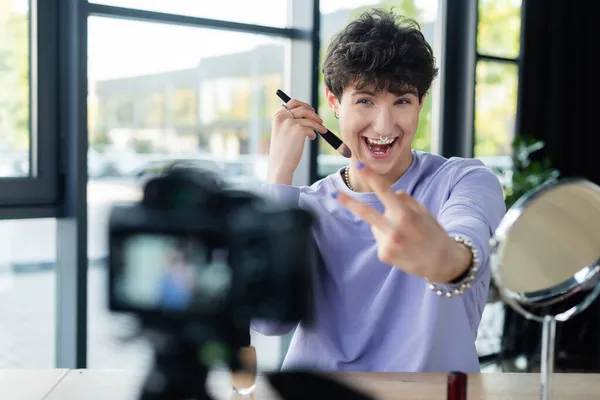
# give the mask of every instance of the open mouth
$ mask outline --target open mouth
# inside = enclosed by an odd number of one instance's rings
[[[363,137],[366,147],[368,151],[373,157],[378,158],[384,158],[388,156],[392,151],[394,146],[398,140],[398,137],[388,140],[389,143],[385,144],[384,142],[379,139],[375,139]]]

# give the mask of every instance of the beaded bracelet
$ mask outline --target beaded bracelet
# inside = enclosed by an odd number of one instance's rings
[[[452,290],[447,290],[427,280],[430,289],[434,291],[439,296],[444,296],[448,298],[461,295],[471,286],[470,282],[474,280],[480,263],[479,253],[470,240],[461,236],[456,236],[452,238],[458,242],[463,244],[471,250],[472,256],[472,261],[470,266],[465,273],[460,276],[465,276],[465,278],[460,280],[458,283],[462,282],[459,288]]]

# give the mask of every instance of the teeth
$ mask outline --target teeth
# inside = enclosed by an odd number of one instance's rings
[[[384,140],[379,139],[375,139],[367,138],[368,143],[373,144],[383,145],[386,144],[390,144],[396,139],[394,138],[384,138]]]

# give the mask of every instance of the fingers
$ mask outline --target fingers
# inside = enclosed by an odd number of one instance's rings
[[[309,105],[305,103],[295,100],[291,100],[286,104],[284,105],[288,108],[283,107],[278,111],[275,114],[274,118],[278,119],[281,123],[285,118],[304,119],[309,119],[315,122],[320,125],[323,124],[323,120],[317,114],[314,109]]]
[[[412,196],[402,190],[398,190],[395,194],[396,198],[403,202],[406,206],[410,207],[413,211],[417,212],[421,212],[427,209],[426,208],[426,207],[420,203],[415,200]]]
[[[423,210],[423,206],[412,198],[409,194],[401,190],[394,192],[390,185],[380,176],[372,172],[362,163],[358,162],[356,165],[358,173],[362,175],[369,184],[369,185],[381,201],[385,208],[394,212],[405,211],[420,212]]]
[[[297,119],[309,119],[316,122],[317,123],[322,125],[323,121],[315,112],[308,108],[304,106],[294,108],[290,108],[290,112],[296,120]]]
[[[316,130],[322,133],[326,133],[327,129],[322,125],[323,121],[314,111],[314,110],[309,104],[293,99],[286,103],[287,109],[283,108],[276,112],[274,118],[278,123],[283,124],[288,123],[286,124],[294,123]],[[307,130],[305,134],[308,137],[312,139],[316,139],[316,134]]]
[[[327,129],[322,125],[311,120],[305,119],[297,119],[293,121],[295,122],[296,124],[311,128],[311,132],[306,134],[308,135],[306,136],[313,137],[313,136],[316,138],[315,130],[320,132],[322,133],[326,133]]]
[[[274,114],[273,119],[282,120],[286,118],[286,115],[289,115],[290,118],[291,116],[288,111],[284,108],[281,108]]]
[[[322,120],[315,114],[303,107],[288,111],[284,109],[278,112],[275,117],[280,124],[289,124],[287,130],[293,125],[298,125],[311,128],[311,130],[316,130],[322,133],[327,133],[327,128],[322,125]],[[310,137],[317,137],[312,131],[306,135]],[[306,115],[311,118],[302,118],[301,115]]]
[[[299,119],[293,118],[287,110],[284,109],[277,112],[274,118],[276,122],[277,130],[283,132],[291,133],[295,131],[301,132],[301,134],[312,140],[316,139],[316,135],[315,130],[324,133],[328,130],[321,124],[309,119]]]
[[[299,107],[305,107],[315,112],[315,109],[309,104],[305,102],[296,99],[292,99],[286,103],[286,106],[291,109],[293,109]]]
[[[321,125],[324,121],[319,117],[314,108],[307,103],[294,99],[293,99],[286,103],[286,107],[290,110],[289,112],[294,118],[299,119],[305,118],[313,120]],[[285,112],[286,111],[284,107]]]
[[[343,193],[337,193],[333,196],[337,197],[338,201],[347,208],[364,221],[371,225],[374,228],[388,235],[396,235],[396,230],[392,223],[385,216],[375,209],[359,201],[358,200]]]
[[[396,194],[388,183],[380,176],[370,171],[362,162],[356,162],[356,169],[361,176],[362,175],[371,188],[376,194],[383,204],[386,209],[396,207],[398,206],[399,202]]]

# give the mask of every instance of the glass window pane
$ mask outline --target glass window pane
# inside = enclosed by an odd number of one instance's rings
[[[485,62],[481,61],[477,63],[476,76],[476,98],[475,121],[475,157],[480,158],[492,167],[510,166],[511,147],[514,136],[517,101],[518,71],[517,65],[497,62]]]
[[[107,5],[122,7],[189,16],[222,20],[278,27],[288,27],[288,0],[258,0],[248,1],[232,0],[210,1],[178,0],[93,0],[89,2]]]
[[[478,52],[482,54],[508,58],[515,58],[519,55],[520,42],[521,6],[521,0],[479,0],[479,11],[477,45]]]
[[[139,341],[126,346],[119,343],[117,336],[132,330],[134,321],[123,316],[108,313],[105,302],[107,245],[105,239],[109,208],[114,202],[139,198],[140,190],[146,179],[172,161],[178,159],[194,159],[203,167],[216,170],[232,183],[243,189],[256,188],[258,182],[265,179],[272,115],[280,109],[280,101],[274,92],[284,85],[284,59],[289,40],[251,34],[93,17],[89,21],[89,79],[91,87],[88,98],[89,120],[89,183],[88,187],[89,259],[89,366],[93,368],[129,367],[136,368],[144,364],[149,356],[147,344]],[[253,339],[258,351],[259,365],[262,369],[273,369],[279,366],[279,338],[263,337],[256,335]],[[191,46],[173,46],[173,43],[193,43]]]
[[[27,0],[0,0],[0,177],[24,177],[30,175],[30,136],[29,53],[29,27],[30,23],[29,4]]]
[[[55,368],[56,314],[55,310],[56,302],[56,219],[32,219],[22,220],[0,221],[0,368]]]
[[[438,0],[416,0],[412,1],[398,0],[320,0],[321,20],[321,68],[325,53],[332,37],[348,23],[364,11],[373,7],[393,8],[396,13],[413,18],[418,22],[424,35],[435,51],[434,29],[438,19]],[[317,170],[318,176],[325,176],[335,172],[347,164],[347,160],[341,156],[323,140],[319,140],[319,152]],[[433,97],[430,92],[422,108],[418,130],[413,142],[413,148],[427,151],[431,150],[431,114]],[[325,88],[322,72],[319,84],[319,115],[324,121],[324,125],[337,135],[341,135],[338,121],[329,107],[325,98]]]

